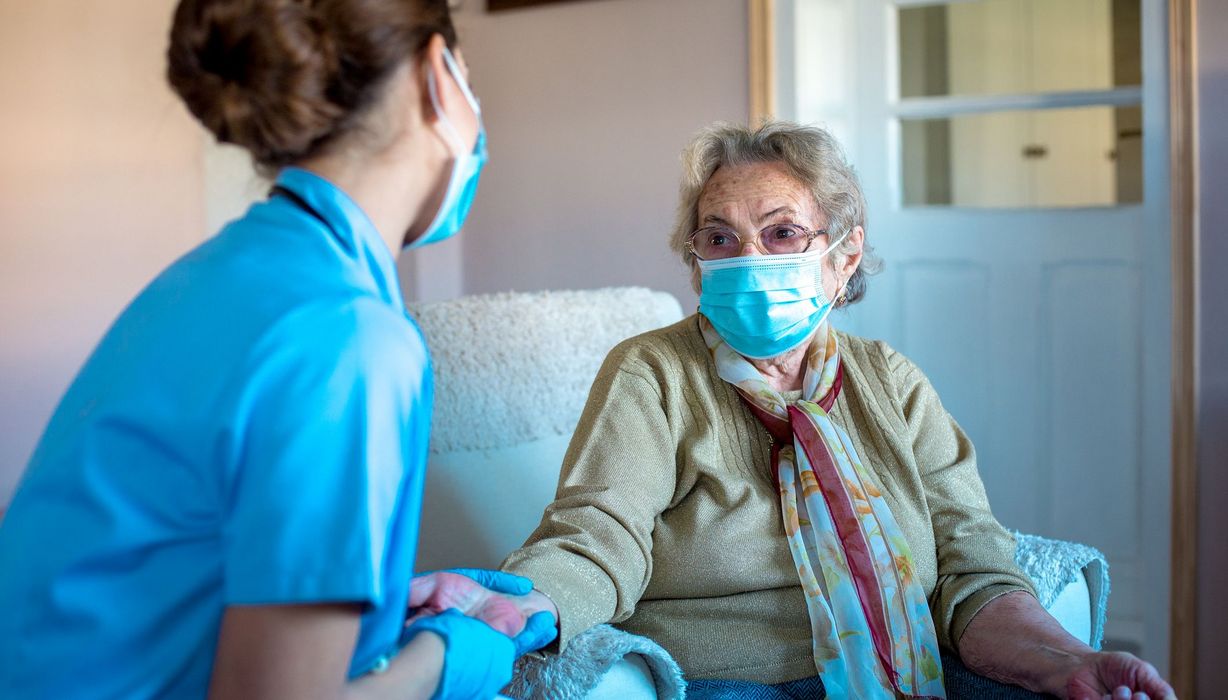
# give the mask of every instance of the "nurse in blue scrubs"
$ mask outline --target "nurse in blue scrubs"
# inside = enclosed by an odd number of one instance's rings
[[[402,248],[435,242],[457,232],[468,210],[486,154],[479,109],[451,49],[456,38],[445,0],[181,0],[168,45],[169,81],[195,116],[221,140],[243,146],[277,181],[270,197],[159,275],[120,316],[74,380],[41,439],[0,529],[0,698],[491,698],[510,677],[515,656],[551,641],[555,622],[544,612],[499,630],[458,610],[409,610],[432,398],[430,358],[421,334],[405,312],[393,262]],[[482,595],[515,606],[533,587],[528,580],[492,572],[468,571],[459,576]]]

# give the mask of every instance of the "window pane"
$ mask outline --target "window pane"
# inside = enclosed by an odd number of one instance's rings
[[[899,8],[900,97],[1028,93],[1076,90],[1094,90],[1141,84],[1141,52],[1139,0],[983,0]]]
[[[901,121],[904,205],[951,205],[965,207],[1047,207],[1100,206],[1142,202],[1142,154],[1141,107],[1092,107],[1088,108],[1001,112],[932,119],[910,119]]]

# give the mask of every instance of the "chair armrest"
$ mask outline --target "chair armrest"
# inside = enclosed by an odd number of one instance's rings
[[[1052,613],[1075,636],[1082,639],[1094,648],[1099,649],[1103,636],[1108,597],[1110,588],[1107,561],[1102,553],[1089,546],[1016,532],[1016,562],[1033,581],[1040,604]],[[1087,635],[1082,635],[1081,612],[1065,612],[1079,607],[1084,601],[1081,586],[1086,588],[1086,609],[1089,621]],[[1056,608],[1061,614],[1053,613]]]
[[[652,673],[642,655],[634,653],[624,657],[613,665],[600,679],[595,687],[585,696],[585,700],[658,700],[656,684]]]
[[[1092,640],[1093,619],[1091,597],[1086,576],[1081,574],[1063,588],[1054,600],[1046,609],[1071,635],[1090,646]]]
[[[513,698],[551,700],[585,698],[592,700],[627,698],[650,700],[678,700],[685,696],[685,683],[681,669],[665,650],[650,639],[631,634],[604,624],[589,629],[572,639],[562,654],[551,653],[526,655],[517,664],[515,678],[503,692]]]

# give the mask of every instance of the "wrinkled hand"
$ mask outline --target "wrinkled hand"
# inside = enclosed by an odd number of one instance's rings
[[[425,616],[435,615],[451,608],[479,620],[510,637],[515,637],[521,633],[532,616],[543,611],[549,613],[553,621],[557,614],[553,605],[543,594],[532,590],[532,582],[522,577],[483,570],[453,570],[424,574],[414,578],[411,584],[408,625]],[[494,590],[481,584],[489,584]]]
[[[1099,652],[1088,654],[1070,676],[1066,684],[1066,694],[1069,700],[1176,700],[1176,696],[1171,686],[1167,684],[1153,666],[1130,654],[1122,652]]]

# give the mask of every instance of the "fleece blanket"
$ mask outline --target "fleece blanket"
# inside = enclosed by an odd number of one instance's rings
[[[575,637],[568,645],[565,654],[531,654],[518,661],[514,681],[503,692],[514,698],[529,700],[577,700],[585,697],[615,663],[630,654],[640,654],[652,673],[657,695],[660,700],[680,700],[685,697],[685,681],[678,665],[664,649],[649,639],[624,632],[608,625],[598,625]]]

